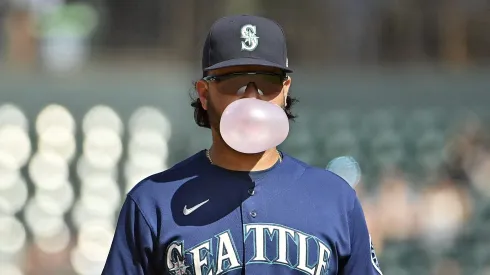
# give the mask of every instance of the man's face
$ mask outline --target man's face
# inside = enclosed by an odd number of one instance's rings
[[[203,108],[207,110],[212,130],[213,129],[219,133],[219,127],[221,116],[224,111],[229,104],[239,99],[246,98],[255,98],[276,104],[284,108],[286,103],[286,97],[288,93],[291,82],[290,78],[284,80],[277,76],[282,73],[279,69],[261,66],[237,66],[235,67],[224,68],[210,71],[208,75],[213,76],[227,76],[222,79],[218,78],[218,81],[206,81],[202,80],[197,83],[197,88]],[[245,73],[247,72],[260,73],[256,75],[242,75],[239,73]]]

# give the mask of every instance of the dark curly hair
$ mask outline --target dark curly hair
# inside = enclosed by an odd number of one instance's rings
[[[210,124],[207,112],[203,107],[198,96],[196,96],[197,93],[194,89],[191,95],[191,105],[194,109],[194,119],[197,125],[204,128],[210,128]],[[286,99],[286,106],[284,109],[288,119],[293,121],[297,116],[292,113],[292,108],[295,103],[299,102],[299,100],[288,95]],[[194,82],[193,88],[197,82]]]

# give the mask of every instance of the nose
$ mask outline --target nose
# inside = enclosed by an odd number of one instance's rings
[[[244,98],[256,98],[263,95],[263,92],[258,88],[254,82],[251,82],[244,86],[238,90],[237,94],[242,96]]]

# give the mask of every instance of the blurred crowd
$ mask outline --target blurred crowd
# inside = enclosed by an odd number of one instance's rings
[[[251,0],[246,2],[218,0],[204,2],[195,0],[165,1],[148,0],[137,4],[129,0],[0,0],[0,57],[15,64],[48,63],[48,67],[69,69],[92,57],[103,58],[112,57],[127,58],[137,52],[150,57],[175,58],[189,62],[198,62],[200,47],[204,41],[207,30],[216,18],[232,13],[251,13],[268,16],[278,21],[284,28],[288,37],[289,53],[292,64],[303,66],[346,65],[411,65],[421,63],[466,66],[488,64],[490,56],[490,3],[485,0],[399,0],[395,1],[375,0],[279,1],[275,0],[265,1]],[[53,49],[70,61],[61,61],[52,53]]]
[[[368,191],[365,184],[360,183],[357,189],[365,210],[370,232],[377,249],[385,261],[385,273],[390,274],[432,274],[436,275],[490,274],[490,130],[490,122],[471,117],[454,132],[447,136],[441,151],[442,161],[434,169],[421,177],[416,177],[411,173],[398,167],[390,167],[380,173],[373,191]],[[428,162],[438,163],[433,159],[427,159]]]

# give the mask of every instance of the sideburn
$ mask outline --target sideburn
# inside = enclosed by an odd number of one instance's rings
[[[214,129],[219,132],[219,128],[221,119],[221,115],[217,110],[217,109],[214,104],[212,99],[211,99],[208,94],[207,105],[207,114],[210,126]]]

